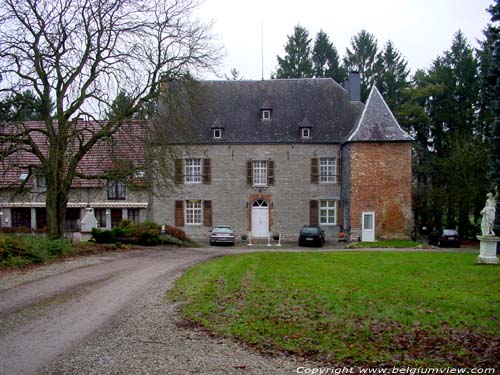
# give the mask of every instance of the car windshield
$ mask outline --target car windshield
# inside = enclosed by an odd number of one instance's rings
[[[446,229],[443,231],[443,235],[448,236],[458,236],[458,235],[457,231],[453,230]]]
[[[301,229],[301,234],[308,235],[314,234],[318,234],[319,233],[319,229],[315,227],[305,227]]]
[[[213,232],[224,233],[232,233],[232,228],[230,227],[215,227],[213,230]]]

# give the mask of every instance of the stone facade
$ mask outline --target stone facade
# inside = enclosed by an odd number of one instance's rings
[[[339,206],[341,190],[340,183],[311,183],[311,158],[338,158],[340,154],[340,145],[298,144],[283,145],[251,144],[247,145],[208,145],[193,147],[189,150],[188,158],[210,159],[211,169],[210,184],[199,183],[195,184],[181,183],[176,190],[161,197],[155,197],[153,201],[153,219],[157,222],[175,226],[175,202],[192,200],[211,201],[212,223],[232,225],[239,237],[252,231],[252,203],[259,199],[267,200],[269,207],[269,234],[281,233],[285,240],[295,240],[301,227],[310,223],[310,200],[335,200]],[[272,186],[257,187],[247,184],[247,163],[252,160],[269,160],[274,162],[274,182]],[[201,223],[196,225],[184,224],[181,228],[192,238],[207,238],[209,227]],[[335,225],[324,225],[325,234],[328,239],[337,238],[341,217],[337,207],[337,220]]]

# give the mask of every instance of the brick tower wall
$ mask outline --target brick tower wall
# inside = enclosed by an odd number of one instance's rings
[[[413,227],[412,194],[411,146],[409,142],[392,143],[374,142],[365,142],[363,143],[351,143],[349,147],[350,161],[349,165],[350,189],[350,212],[351,238],[355,241],[361,234],[361,219],[363,211],[375,211],[375,234],[377,239],[384,239],[409,238]]]

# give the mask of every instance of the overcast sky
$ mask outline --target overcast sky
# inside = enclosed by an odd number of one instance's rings
[[[235,67],[244,79],[262,79],[262,56],[261,29],[263,28],[264,79],[268,79],[277,66],[277,55],[284,56],[284,46],[295,25],[299,24],[305,27],[313,40],[320,28],[326,32],[342,57],[353,35],[364,29],[375,35],[381,48],[387,40],[392,40],[408,61],[413,72],[419,68],[428,68],[435,58],[450,47],[453,36],[460,28],[474,48],[477,46],[477,39],[482,39],[482,31],[490,19],[486,9],[492,4],[492,0],[302,0],[251,0],[247,1],[215,0],[206,0],[197,13],[202,20],[215,20],[214,33],[225,48],[225,57],[219,70],[221,75],[230,75],[230,70]],[[216,79],[214,75],[206,75],[206,79]]]

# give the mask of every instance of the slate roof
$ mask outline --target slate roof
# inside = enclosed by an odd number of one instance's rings
[[[189,142],[200,144],[271,143],[341,143],[352,129],[361,113],[360,103],[351,102],[347,91],[331,79],[279,79],[275,80],[247,81],[206,81],[201,83],[205,98],[202,105],[197,112],[204,114],[193,121]],[[312,128],[310,140],[301,139],[299,128],[305,124]],[[216,126],[224,129],[222,139],[212,139],[212,130]],[[272,120],[268,121],[260,119],[262,109],[272,109]],[[182,143],[182,139],[177,134],[176,143]]]
[[[406,132],[400,126],[381,95],[377,88],[373,86],[363,111],[356,125],[346,139],[346,142],[370,142],[374,141],[378,142],[389,141],[395,142],[408,141],[413,141],[413,138]]]

